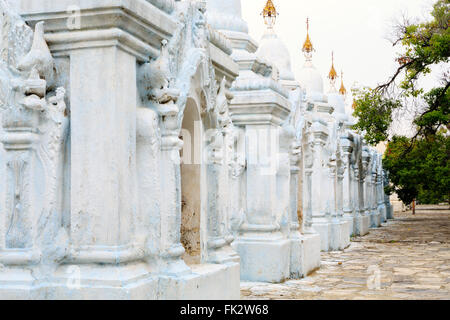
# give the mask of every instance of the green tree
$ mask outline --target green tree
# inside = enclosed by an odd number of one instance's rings
[[[392,184],[391,191],[395,191],[403,202],[410,204],[415,198],[421,203],[438,203],[449,199],[450,185],[450,167],[449,163],[450,145],[450,139],[441,133],[435,135],[431,135],[426,138],[418,138],[413,142],[410,138],[394,136],[388,145],[384,161],[384,165],[389,171]]]
[[[363,134],[368,144],[376,144],[382,141],[388,142],[383,165],[389,172],[391,185],[388,191],[395,192],[405,204],[409,204],[415,199],[428,203],[434,203],[449,199],[450,147],[450,71],[448,66],[450,51],[450,0],[437,0],[431,12],[432,20],[421,23],[412,23],[406,20],[394,27],[395,38],[392,45],[400,48],[400,53],[396,58],[399,66],[392,76],[384,83],[375,88],[364,89],[356,93],[354,116],[359,120],[353,128]],[[416,133],[411,137],[391,135],[390,130],[394,121],[393,114],[404,110],[413,102],[417,103],[416,115],[411,125]],[[432,66],[439,66],[442,70],[441,80],[438,86],[427,92],[419,86],[419,80],[430,74]]]

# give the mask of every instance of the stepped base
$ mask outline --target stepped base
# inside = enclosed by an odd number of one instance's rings
[[[338,221],[333,221],[331,224],[331,235],[329,247],[329,251],[333,251],[342,250],[349,246],[350,245],[349,224],[347,221],[337,220]]]
[[[301,260],[302,266],[302,277],[306,277],[311,273],[319,268],[321,264],[321,239],[319,234],[307,234],[302,236],[302,262]]]
[[[370,213],[370,228],[377,228],[381,227],[381,214],[379,212],[375,211]]]
[[[272,238],[263,239],[259,238],[238,238],[232,245],[233,249],[239,254],[241,261],[241,280],[248,281],[279,283],[284,281],[290,277],[290,254],[291,240]]]
[[[369,233],[370,221],[370,216],[366,215],[361,215],[356,217],[355,225],[356,227],[355,234],[359,236],[363,236],[368,234]]]
[[[355,220],[356,220],[352,214],[346,214],[343,216],[343,220],[348,222],[349,230],[349,232],[348,230],[350,236],[354,235],[355,224]]]
[[[176,277],[172,277],[152,274],[147,263],[135,263],[122,266],[75,265],[65,265],[58,268],[51,280],[45,281],[36,281],[31,271],[23,268],[4,268],[0,274],[0,299],[11,300],[28,300],[32,299],[47,300],[150,300],[169,299],[173,300],[196,299],[206,300],[210,299],[227,299],[234,300],[240,298],[239,264],[233,263],[222,265],[211,264],[191,266],[192,273]]]
[[[329,223],[323,222],[317,223],[313,222],[312,227],[320,236],[321,250],[321,251],[326,252],[330,251],[331,233],[331,224]]]

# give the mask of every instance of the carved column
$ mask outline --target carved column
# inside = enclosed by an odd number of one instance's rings
[[[303,192],[304,196],[303,201],[303,209],[304,214],[303,225],[303,232],[306,234],[316,234],[316,231],[312,227],[313,222],[312,215],[312,178],[313,172],[312,167],[305,167],[304,175]]]
[[[352,205],[353,213],[352,213],[355,217],[360,216],[359,201],[359,170],[357,165],[352,165],[352,176],[351,174],[352,182],[352,193],[353,201]]]
[[[224,156],[223,167],[221,171],[221,178],[223,182],[223,188],[221,194],[221,207],[223,211],[222,215],[223,219],[224,237],[227,244],[231,244],[234,239],[233,232],[231,225],[231,214],[233,206],[233,202],[238,200],[232,197],[232,193],[231,185],[233,184],[230,165],[232,160],[233,155],[234,143],[235,141],[232,129],[228,128],[224,128],[222,132],[223,132],[224,145]]]
[[[384,180],[383,176],[383,172],[380,164],[378,169],[377,182],[377,197],[378,211],[381,215],[381,219],[383,223],[387,221],[387,217],[386,208],[384,201],[384,195],[383,180]]]
[[[344,188],[347,187],[347,191],[349,186],[344,186],[344,177],[346,172],[345,163],[347,162],[342,161],[338,161],[337,176],[337,197],[336,201],[337,207],[337,215],[339,219],[343,218],[344,214]]]
[[[299,217],[298,210],[299,212],[298,203],[299,203],[298,198],[299,194],[298,190],[299,186],[299,179],[300,169],[299,164],[301,155],[301,151],[300,146],[296,143],[294,143],[292,148],[291,161],[291,168],[290,191],[290,203],[291,231],[295,232],[296,231],[300,231]]]
[[[337,164],[335,159],[332,159],[334,160],[328,162],[328,175],[327,173],[329,188],[327,208],[328,206],[328,212],[332,220],[337,220],[338,218],[337,201],[338,192],[337,183]]]
[[[146,253],[146,261],[157,261],[159,257],[161,230],[160,225],[161,213],[158,200],[162,197],[161,185],[159,172],[161,141],[159,126],[159,115],[155,110],[145,107],[139,107],[137,110],[137,148],[136,153],[138,194],[139,213],[136,219],[136,234],[145,242],[144,246]]]
[[[303,233],[306,234],[314,234],[318,233],[312,228],[313,219],[312,218],[312,203],[313,199],[312,192],[312,180],[314,160],[314,146],[313,139],[311,139],[310,143],[304,144],[304,149],[302,153],[303,157],[303,191],[302,189],[303,195]]]
[[[351,184],[352,200],[353,198],[352,205],[352,214],[354,218],[353,233],[357,235],[359,234],[359,230],[358,224],[361,219],[361,217],[359,205],[359,171],[357,165],[352,165],[351,176]]]
[[[372,172],[371,185],[371,213],[374,217],[374,225],[377,227],[381,226],[380,225],[380,215],[378,211],[377,210],[377,180],[378,180],[376,171]]]
[[[205,262],[218,263],[224,263],[231,260],[236,260],[235,254],[231,253],[232,257],[230,257],[230,251],[226,247],[228,244],[225,238],[225,223],[223,215],[225,213],[224,208],[225,203],[221,200],[221,196],[228,190],[223,190],[227,187],[223,185],[223,173],[225,168],[224,161],[224,147],[223,136],[221,132],[214,129],[207,146],[206,182],[207,196],[207,206],[206,210],[207,216],[207,252],[205,252]]]
[[[360,204],[361,214],[365,215],[369,215],[370,211],[370,207],[369,203],[370,199],[370,178],[371,176],[369,172],[370,170],[369,163],[370,165],[370,155],[365,151],[363,151],[362,165],[363,167],[361,174],[361,178],[360,183],[361,183]]]
[[[233,234],[233,239],[239,230],[245,219],[245,201],[246,197],[245,195],[244,174],[246,166],[245,153],[242,149],[246,147],[242,142],[243,139],[239,139],[239,133],[236,129],[236,131],[231,138],[233,146],[229,153],[230,157],[228,162],[230,179],[229,192],[230,208],[229,221],[231,233]]]
[[[384,176],[383,185],[383,192],[384,202],[386,207],[387,219],[394,219],[394,215],[393,208],[390,201],[390,197],[389,195],[385,193],[384,188],[389,186],[389,173],[383,169],[383,178]]]
[[[324,150],[328,137],[328,130],[321,122],[314,122],[311,128],[312,132],[312,141],[313,145],[312,152],[312,172],[310,182],[311,180],[311,194],[312,200],[311,204],[312,212],[312,226],[316,232],[320,234],[321,238],[321,247],[322,251],[328,251],[329,249],[331,232],[330,227],[330,220],[328,215],[330,202],[329,196],[333,191],[333,185],[329,183],[330,179],[324,158],[325,150]]]
[[[382,156],[381,154],[377,154],[377,165],[376,169],[377,173],[376,199],[378,213],[380,216],[380,223],[386,222],[387,220],[386,207],[385,208],[383,193],[384,195],[383,184],[383,179],[382,160]]]
[[[300,168],[299,168],[301,153],[300,145],[295,140],[290,147],[290,174],[288,198],[289,206],[289,224],[290,228],[289,237],[291,241],[291,255],[290,274],[291,278],[300,278],[302,275],[302,259],[304,259],[304,255],[302,251],[302,236],[300,231],[300,227],[298,209],[298,198],[299,178]],[[295,139],[295,135],[291,138]]]
[[[160,105],[158,109],[161,119],[162,132],[160,169],[163,175],[161,179],[161,188],[165,193],[165,201],[161,201],[161,226],[160,255],[166,265],[162,272],[169,275],[176,276],[191,272],[182,259],[185,250],[181,243],[181,192],[180,153],[183,143],[179,136],[178,116],[179,110],[175,103],[169,102],[168,104]]]
[[[312,170],[313,170],[311,182],[312,182],[312,195],[313,199],[312,206],[312,216],[313,220],[322,220],[328,222],[326,211],[327,191],[323,189],[324,185],[324,175],[323,173],[325,169],[324,164],[323,153],[323,149],[325,146],[326,140],[328,136],[325,133],[318,132],[314,133],[312,152],[313,165]]]
[[[39,206],[38,191],[35,187],[34,181],[38,178],[36,169],[38,164],[36,150],[40,137],[37,130],[39,120],[39,110],[32,110],[16,105],[11,105],[2,116],[4,135],[0,138],[5,151],[5,167],[0,171],[6,173],[1,175],[1,182],[5,187],[5,198],[4,213],[2,224],[3,236],[0,242],[0,263],[6,265],[19,265],[24,266],[38,263],[40,259],[40,251],[36,243],[37,233],[37,223],[42,206]],[[24,97],[23,87],[14,89],[13,95]]]
[[[351,156],[353,148],[351,147],[343,147],[343,163],[344,171],[342,184],[343,196],[343,214],[348,217],[352,217],[353,209],[353,198],[354,200],[353,193],[354,195],[353,188],[353,175],[354,173],[351,164]]]
[[[355,199],[355,193],[354,170],[351,163],[352,159],[353,146],[342,146],[343,156],[343,168],[344,170],[342,184],[342,191],[343,213],[343,219],[349,223],[349,236],[355,234],[355,225],[356,217],[354,213]]]

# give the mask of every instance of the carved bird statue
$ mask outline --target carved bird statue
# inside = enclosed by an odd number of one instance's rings
[[[33,74],[37,73],[41,79],[46,80],[48,86],[52,83],[54,76],[54,63],[53,58],[46,42],[44,38],[44,22],[40,22],[36,24],[35,29],[33,41],[31,49],[19,62],[17,67],[20,71],[27,72]]]
[[[228,105],[227,93],[226,84],[226,77],[223,77],[222,81],[221,82],[217,96],[216,103],[219,114],[221,114],[225,113]]]
[[[170,57],[167,40],[162,40],[161,52],[158,58],[151,62],[143,65],[140,70],[140,81],[142,84],[144,92],[146,92],[149,99],[162,103],[167,103],[171,98],[168,94],[170,75]]]

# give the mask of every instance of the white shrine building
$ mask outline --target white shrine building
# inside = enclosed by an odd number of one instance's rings
[[[274,30],[277,14],[273,1],[268,0],[263,15],[267,30],[259,43],[250,37],[247,24],[241,17],[241,0],[83,0],[0,0],[0,299],[240,299],[240,281],[280,282],[304,277],[320,267],[321,251],[342,250],[350,245],[350,235],[364,235],[393,216],[384,188],[388,181],[382,165],[382,156],[351,128],[354,123],[342,78],[340,91],[336,89],[337,73],[333,63],[329,75],[330,89],[325,93],[323,77],[314,66],[314,48],[308,32],[303,47],[305,63],[297,80],[291,68],[290,54]]]

